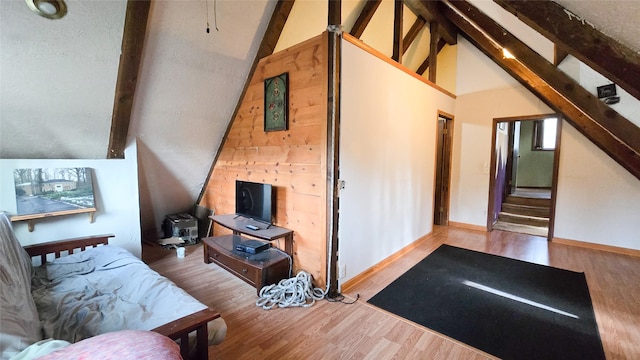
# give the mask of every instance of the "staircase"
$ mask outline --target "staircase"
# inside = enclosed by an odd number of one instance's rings
[[[494,226],[494,229],[525,233],[540,236],[547,236],[548,232],[550,212],[550,193],[546,190],[541,191],[518,191],[506,197],[502,205],[502,211],[499,213],[498,220]]]

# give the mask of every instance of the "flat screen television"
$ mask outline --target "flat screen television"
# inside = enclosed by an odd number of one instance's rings
[[[272,185],[268,184],[236,180],[236,188],[235,209],[236,215],[238,215],[272,225]]]

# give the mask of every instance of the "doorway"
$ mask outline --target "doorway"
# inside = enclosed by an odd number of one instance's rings
[[[436,137],[436,172],[434,196],[434,225],[448,225],[449,205],[450,172],[451,168],[451,147],[453,136],[452,132],[453,126],[453,116],[442,112],[438,112]]]
[[[560,145],[561,125],[562,121],[559,113],[526,117],[494,119],[493,127],[489,198],[487,226],[489,231],[496,229],[529,234],[552,239]]]

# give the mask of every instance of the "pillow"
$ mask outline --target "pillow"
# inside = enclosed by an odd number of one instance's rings
[[[39,317],[31,293],[31,273],[32,269],[30,257],[22,247],[15,236],[10,220],[5,213],[0,213],[0,353],[0,359],[7,359],[16,355],[31,344],[41,340],[41,335]]]
[[[102,334],[74,343],[62,349],[53,352],[38,359],[41,360],[90,360],[94,359],[98,360],[118,360],[125,359],[148,360],[177,360],[182,359],[179,347],[176,342],[165,336],[151,331],[135,330],[124,330],[120,331]]]

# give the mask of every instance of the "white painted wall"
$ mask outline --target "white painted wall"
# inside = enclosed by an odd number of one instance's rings
[[[437,110],[453,114],[455,100],[409,75],[343,40],[341,97],[340,178],[346,181],[346,188],[340,192],[339,262],[346,267],[346,276],[339,281],[346,281],[430,232],[433,225],[433,203]]]
[[[129,133],[130,140],[137,139],[139,145],[140,187],[143,238],[154,242],[160,237],[162,221],[166,215],[179,212],[191,212],[203,187],[221,141],[239,98],[249,70],[275,5],[274,1],[217,1],[215,18],[212,1],[208,3],[210,32],[206,34],[207,8],[204,1],[152,1],[143,55]],[[216,20],[219,31],[215,30]]]
[[[484,227],[487,223],[487,216],[489,185],[489,173],[488,169],[491,159],[491,140],[492,122],[494,118],[546,114],[552,113],[550,109],[466,40],[458,37],[458,69],[457,82],[458,96],[456,102],[456,115],[454,123],[454,136],[452,154],[452,170],[450,204],[450,221]]]
[[[556,213],[555,231],[554,237],[640,250],[640,188],[640,181],[619,165],[571,126],[566,123],[563,125]]]
[[[476,49],[464,39],[459,39],[458,52],[458,89],[467,90],[457,95],[453,150],[450,221],[485,227],[487,221],[485,212],[488,204],[489,173],[483,173],[483,164],[490,161],[491,127],[493,118],[547,114],[552,112],[549,108]],[[559,238],[634,249],[640,249],[640,231],[637,219],[640,213],[638,202],[640,194],[640,182],[624,170],[565,121],[562,128],[561,155],[559,167],[558,194],[554,237]]]
[[[94,170],[93,186],[97,210],[94,223],[90,223],[88,213],[52,217],[35,220],[35,227],[33,232],[28,231],[26,222],[14,222],[13,227],[17,237],[24,246],[50,241],[91,235],[114,234],[115,238],[110,239],[110,243],[125,248],[137,256],[141,257],[140,224],[139,217],[136,148],[135,144],[130,144],[125,151],[126,159],[121,160],[87,159],[80,160],[32,159],[0,159],[0,210],[16,215],[16,202],[13,170],[24,168],[51,168],[88,167]]]

